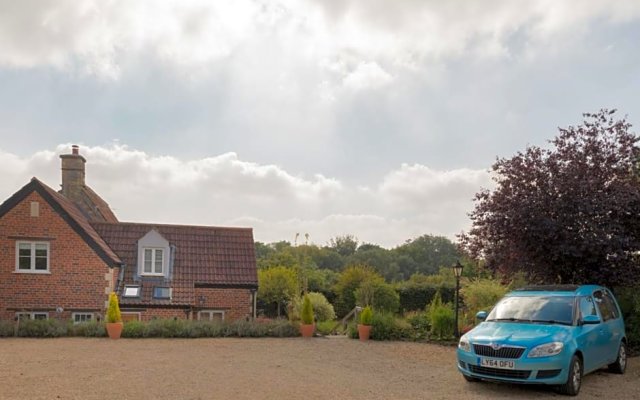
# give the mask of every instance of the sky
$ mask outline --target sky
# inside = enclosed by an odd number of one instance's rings
[[[59,157],[77,143],[87,160],[87,183],[109,203],[121,221],[253,227],[256,241],[289,241],[308,232],[311,242],[322,245],[337,235],[354,234],[360,241],[393,247],[425,233],[452,237],[469,228],[474,194],[492,185],[489,169],[498,157],[509,157],[531,145],[545,146],[561,127],[580,123],[582,113],[614,107],[633,124],[640,124],[640,1],[558,0],[485,0],[481,1],[397,0],[144,1],[0,0],[0,199],[6,199],[35,176],[57,190],[60,183]]]

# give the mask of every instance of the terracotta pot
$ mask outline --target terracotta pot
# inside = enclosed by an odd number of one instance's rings
[[[121,333],[123,329],[123,323],[121,322],[118,322],[114,323],[106,323],[106,327],[108,334],[109,338],[114,339],[119,339],[121,335]]]
[[[359,338],[362,341],[366,341],[370,338],[371,325],[366,325],[358,324],[357,326],[358,330]]]
[[[302,336],[303,337],[307,338],[313,336],[315,329],[315,324],[301,324],[300,327],[300,332]]]

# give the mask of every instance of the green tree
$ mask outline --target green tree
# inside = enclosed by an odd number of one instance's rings
[[[342,236],[337,236],[334,238],[330,239],[330,247],[343,257],[347,257],[355,253],[358,246],[358,241],[356,237],[352,235],[346,235]]]
[[[400,303],[399,295],[396,291],[393,286],[385,282],[373,280],[366,280],[355,290],[355,295],[358,305],[367,306],[372,306],[375,310],[385,312],[390,312],[394,313],[398,311]]]
[[[282,304],[291,301],[298,293],[298,282],[296,274],[294,270],[290,268],[280,266],[278,267],[272,267],[258,270],[258,282],[259,280],[258,296],[261,300],[267,303],[277,303],[277,309],[278,317],[281,316],[281,308]]]
[[[384,282],[384,279],[370,267],[358,265],[346,268],[341,274],[335,286],[335,290],[337,298],[336,305],[336,311],[339,316],[344,316],[355,307],[356,303],[355,292],[363,282]]]

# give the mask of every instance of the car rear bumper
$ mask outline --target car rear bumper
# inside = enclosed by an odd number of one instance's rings
[[[481,357],[471,352],[467,352],[457,349],[458,369],[464,375],[475,378],[494,381],[527,384],[542,384],[553,385],[562,384],[567,381],[569,363],[565,361],[561,355],[549,357],[529,359],[524,355],[518,359],[513,360],[516,368],[512,370],[483,367],[480,364]]]

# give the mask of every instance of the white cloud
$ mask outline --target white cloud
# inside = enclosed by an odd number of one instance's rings
[[[364,241],[393,246],[424,233],[443,234],[451,237],[469,225],[466,214],[472,207],[471,196],[488,182],[486,172],[470,170],[436,171],[420,165],[404,165],[383,177],[379,184],[371,187],[351,187],[336,179],[316,175],[312,177],[296,176],[275,165],[262,165],[241,160],[234,152],[196,160],[182,160],[169,156],[155,156],[117,144],[109,146],[81,146],[81,153],[87,160],[87,183],[107,201],[122,221],[253,226],[257,241],[291,240],[296,232],[309,233],[313,242],[323,244],[336,235],[351,233]],[[51,151],[41,151],[29,157],[21,157],[0,150],[0,162],[8,167],[0,179],[0,198],[6,198],[26,183],[31,176],[37,176],[53,188],[59,188],[59,154],[68,153],[70,146],[66,143]]]
[[[354,59],[371,73],[383,76],[374,68],[384,63],[401,68],[423,64],[429,66],[442,59],[475,52],[479,57],[509,56],[509,39],[515,33],[523,33],[530,48],[546,48],[563,38],[580,35],[586,25],[594,21],[614,23],[626,22],[640,17],[640,3],[634,0],[608,1],[604,0],[538,1],[489,0],[480,2],[407,0],[387,1],[295,1],[291,0],[215,2],[203,0],[147,1],[51,0],[0,1],[0,64],[18,68],[45,66],[72,68],[110,78],[118,78],[131,57],[153,57],[193,72],[222,60],[239,56],[252,65],[280,56],[272,52],[272,45],[264,46],[264,39],[275,42],[285,56],[298,60],[295,64],[311,62],[320,67],[325,59],[340,58]],[[350,83],[349,72],[339,78]]]

